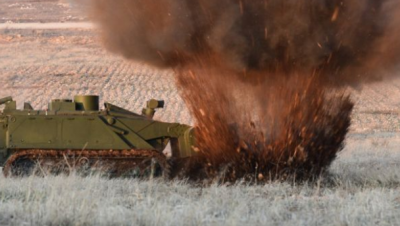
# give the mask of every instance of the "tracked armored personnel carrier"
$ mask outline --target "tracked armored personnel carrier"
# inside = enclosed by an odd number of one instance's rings
[[[170,143],[172,159],[182,159],[194,155],[193,147],[194,143],[193,128],[187,125],[161,122],[152,120],[156,109],[164,107],[164,102],[153,99],[147,102],[147,106],[143,109],[142,114],[137,114],[106,102],[103,109],[99,110],[99,96],[75,96],[74,100],[66,99],[58,99],[50,102],[47,110],[35,110],[29,103],[25,103],[23,109],[18,110],[15,101],[10,97],[0,99],[0,105],[4,105],[4,109],[0,114],[0,164],[3,168],[4,176],[19,175],[25,175],[35,173],[58,173],[75,169],[99,169],[115,175],[133,174],[140,177],[155,176],[169,177],[171,167],[170,162],[163,151]]]

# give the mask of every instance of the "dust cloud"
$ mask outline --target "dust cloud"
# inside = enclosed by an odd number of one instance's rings
[[[184,167],[187,177],[194,179],[215,179],[226,181],[244,179],[260,181],[287,177],[306,178],[314,177],[324,172],[342,148],[349,127],[353,104],[342,88],[348,86],[361,86],[365,83],[390,78],[398,65],[400,54],[400,1],[396,0],[234,0],[92,0],[91,15],[101,28],[101,34],[106,48],[129,59],[140,61],[162,68],[173,69],[179,90],[196,121],[197,150],[200,154]]]

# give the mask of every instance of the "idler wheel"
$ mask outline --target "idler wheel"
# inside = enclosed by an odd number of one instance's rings
[[[86,157],[83,157],[79,158],[77,162],[77,166],[85,168],[89,166],[89,159]]]
[[[142,179],[146,179],[161,178],[168,179],[169,177],[170,167],[168,163],[166,162],[160,161],[155,157],[151,158],[145,159],[138,164],[134,167],[133,167],[129,170],[121,174],[121,176],[126,177],[132,177]]]

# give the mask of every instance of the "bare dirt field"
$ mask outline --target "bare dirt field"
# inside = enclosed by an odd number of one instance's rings
[[[321,183],[313,184],[282,183],[274,182],[261,186],[251,186],[244,184],[229,186],[194,187],[182,181],[166,183],[158,181],[139,181],[132,179],[116,179],[110,180],[96,176],[82,178],[77,176],[40,178],[34,177],[20,179],[0,177],[0,225],[244,225],[400,225],[400,78],[373,84],[359,89],[349,89],[357,104],[352,117],[353,123],[345,148],[330,168],[331,177],[321,179]],[[22,108],[23,102],[31,102],[34,108],[45,108],[48,101],[58,98],[70,98],[77,94],[99,94],[103,101],[109,101],[125,108],[139,112],[149,98],[165,99],[167,107],[157,113],[157,119],[171,122],[192,123],[191,118],[175,86],[172,71],[161,71],[137,62],[130,62],[103,49],[94,28],[89,24],[83,9],[72,2],[64,1],[27,1],[1,0],[0,5],[0,97],[12,95],[18,102],[18,106]]]

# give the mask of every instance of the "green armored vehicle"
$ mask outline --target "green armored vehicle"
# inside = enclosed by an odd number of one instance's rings
[[[99,96],[76,96],[73,101],[69,99],[57,99],[49,103],[48,110],[36,110],[28,103],[24,103],[24,109],[18,111],[15,101],[10,97],[0,99],[0,105],[4,105],[3,113],[0,110],[0,164],[5,175],[25,175],[37,170],[51,172],[58,172],[73,168],[84,169],[98,169],[105,170],[113,175],[123,175],[127,173],[133,173],[139,176],[146,176],[151,175],[168,177],[170,172],[170,162],[163,151],[170,142],[171,156],[175,159],[183,159],[194,155],[194,146],[193,128],[184,124],[159,122],[152,119],[156,109],[163,107],[164,102],[153,99],[147,102],[147,107],[143,109],[142,114],[137,114],[105,102],[103,111],[99,109]]]

